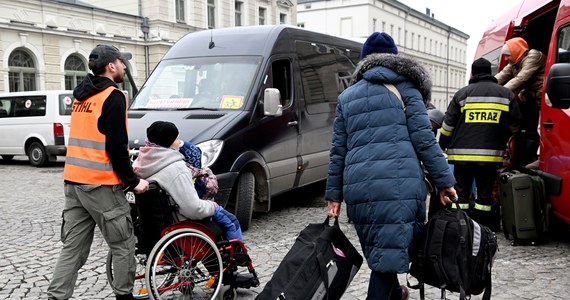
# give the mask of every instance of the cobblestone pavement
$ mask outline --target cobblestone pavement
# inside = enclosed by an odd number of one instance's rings
[[[46,290],[61,246],[59,238],[63,200],[62,163],[46,168],[33,168],[22,157],[10,162],[0,162],[0,299],[46,299]],[[492,299],[570,299],[570,276],[568,272],[570,265],[570,240],[568,232],[564,238],[551,239],[548,243],[537,246],[512,246],[502,235],[498,236],[500,248],[493,270],[493,288]],[[254,215],[252,228],[243,235],[261,281],[261,286],[250,290],[238,290],[238,299],[253,299],[261,290],[293,243],[298,233],[308,224],[324,221],[326,211],[322,198],[323,184],[319,184],[278,197],[278,204],[272,204],[273,209],[270,213]],[[80,272],[73,299],[115,299],[106,279],[105,268],[106,245],[97,229],[89,259]],[[342,299],[365,299],[369,269],[363,265]],[[353,227],[342,216],[341,227],[358,249],[358,244]],[[427,299],[439,299],[439,289],[427,287],[426,293]],[[412,289],[410,299],[419,299],[419,293]],[[459,294],[447,293],[447,299],[459,299]],[[400,275],[400,282],[405,284],[405,275]],[[475,295],[472,299],[481,299]]]

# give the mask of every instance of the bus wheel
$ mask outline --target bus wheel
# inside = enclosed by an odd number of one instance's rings
[[[253,174],[254,173],[246,172],[240,175],[238,179],[236,198],[236,202],[235,213],[238,220],[240,224],[242,231],[247,231],[250,225],[252,217],[254,200],[255,200],[255,178]]]

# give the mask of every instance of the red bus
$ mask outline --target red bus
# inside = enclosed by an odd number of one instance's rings
[[[556,217],[570,224],[570,69],[570,0],[545,1],[541,0],[524,0],[489,25],[479,43],[476,51],[475,58],[484,57],[492,63],[494,74],[502,69],[506,63],[501,54],[501,49],[506,40],[515,37],[523,37],[528,43],[530,48],[540,50],[547,55],[543,92],[540,116],[540,145],[539,172],[545,181],[551,213]]]

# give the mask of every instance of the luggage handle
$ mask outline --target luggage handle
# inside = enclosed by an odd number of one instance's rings
[[[334,221],[333,226],[338,227],[339,227],[339,224],[338,217],[334,217]],[[330,218],[328,215],[323,223],[324,224],[330,226]]]

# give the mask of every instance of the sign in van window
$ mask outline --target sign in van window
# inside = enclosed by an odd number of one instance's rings
[[[71,115],[72,107],[72,105],[74,98],[72,94],[62,94],[60,95],[59,96],[59,114],[62,115]]]
[[[31,96],[29,97],[21,97],[13,99],[14,113],[14,117],[46,116],[46,96]]]

